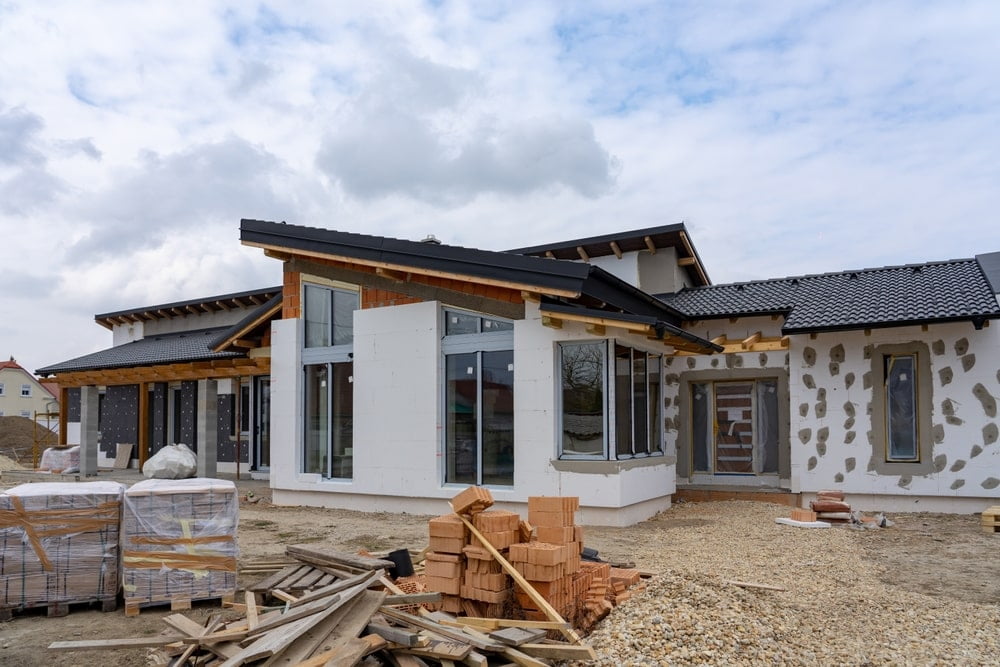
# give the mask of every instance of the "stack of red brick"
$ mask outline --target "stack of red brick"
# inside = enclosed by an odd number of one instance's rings
[[[841,522],[851,522],[851,506],[845,502],[845,495],[843,491],[835,490],[822,490],[817,493],[817,498],[810,502],[810,507],[816,514],[817,519],[822,521]]]
[[[528,501],[528,523],[522,521],[517,513],[488,509],[494,502],[488,490],[471,486],[454,498],[451,504],[456,512],[468,516],[476,529],[531,585],[559,614],[579,627],[589,627],[605,616],[612,608],[630,597],[629,588],[639,582],[639,571],[612,568],[606,563],[582,563],[583,528],[574,521],[580,500],[575,497],[530,497]],[[457,513],[432,518],[429,523],[430,542],[425,562],[425,585],[427,590],[442,592],[441,609],[448,612],[501,617],[512,612],[512,593],[525,619],[546,620],[546,615],[530,597],[515,585],[493,556],[468,530]]]

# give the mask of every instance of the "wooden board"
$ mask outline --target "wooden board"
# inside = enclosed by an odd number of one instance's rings
[[[134,443],[118,443],[116,455],[112,467],[119,470],[126,469],[128,468],[131,460],[131,454],[134,447]]]

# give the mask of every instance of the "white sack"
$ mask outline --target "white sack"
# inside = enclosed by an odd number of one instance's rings
[[[163,479],[180,479],[193,477],[196,473],[197,463],[195,453],[184,444],[167,445],[146,461],[142,468],[143,475],[148,478]]]

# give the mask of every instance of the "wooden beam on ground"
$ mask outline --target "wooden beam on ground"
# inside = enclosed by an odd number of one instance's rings
[[[560,644],[554,643],[531,643],[519,645],[518,650],[534,657],[559,660],[573,660],[586,661],[595,659],[596,655],[591,647],[583,645]]]
[[[131,648],[152,648],[166,646],[183,641],[185,637],[156,636],[152,637],[107,639],[60,641],[50,643],[47,649],[59,651],[108,650]]]
[[[365,571],[389,570],[396,565],[392,562],[387,560],[371,558],[334,550],[317,550],[304,545],[291,545],[286,548],[286,554],[304,562],[316,565],[343,567]]]

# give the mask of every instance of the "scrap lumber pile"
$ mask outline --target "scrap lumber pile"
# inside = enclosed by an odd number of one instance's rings
[[[66,615],[70,604],[100,602],[104,611],[115,610],[119,584],[119,531],[123,485],[115,482],[89,482],[85,483],[33,483],[16,486],[0,495],[0,620],[7,620],[13,611],[46,606],[49,617]]]
[[[835,490],[822,490],[817,493],[816,499],[810,502],[810,509],[815,513],[815,517],[811,519],[797,519],[794,511],[792,518],[801,521],[816,520],[840,523],[848,523],[852,522],[851,506],[845,502],[845,495],[843,491]]]
[[[327,550],[316,550],[301,546],[289,546],[285,552],[304,565],[320,571],[353,572],[302,595],[282,594],[280,606],[260,606],[257,594],[248,590],[243,603],[231,605],[230,621],[216,615],[203,625],[177,613],[163,618],[168,628],[163,634],[150,637],[54,642],[49,649],[65,651],[150,647],[149,663],[153,665],[232,667],[249,664],[318,667],[324,665],[352,666],[371,656],[370,664],[418,666],[463,664],[486,666],[490,661],[533,666],[548,665],[552,659],[587,660],[595,657],[591,647],[544,639],[546,630],[571,631],[567,623],[514,621],[480,618],[460,618],[446,613],[418,608],[416,614],[405,611],[416,602],[440,600],[440,593],[404,594],[390,581],[382,567],[386,561]]]
[[[122,525],[122,570],[126,616],[138,615],[141,607],[170,603],[172,610],[189,608],[194,600],[217,599],[230,602],[236,593],[238,501],[235,485],[231,481],[205,478],[175,480],[149,479],[135,484],[125,492]]]
[[[982,512],[981,519],[981,525],[983,532],[990,533],[1000,533],[1000,505],[993,506]]]

